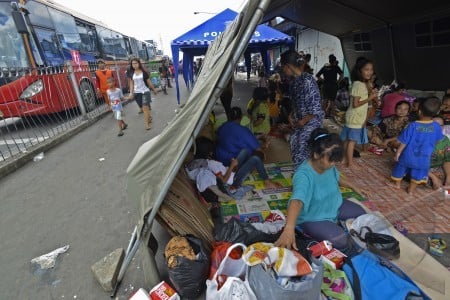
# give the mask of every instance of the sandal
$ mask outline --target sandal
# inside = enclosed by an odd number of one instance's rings
[[[372,146],[368,148],[368,151],[376,155],[381,156],[384,150],[385,149],[376,146]]]
[[[436,235],[432,235],[428,237],[428,239],[430,254],[437,256],[443,256],[443,250],[447,248],[447,244],[446,243],[440,236]]]

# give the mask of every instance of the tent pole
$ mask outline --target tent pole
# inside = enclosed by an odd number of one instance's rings
[[[136,225],[133,231],[132,236],[130,240],[129,244],[126,250],[125,255],[127,255],[132,247],[132,246],[136,239],[137,235],[137,227]]]
[[[394,79],[397,80],[397,70],[396,57],[394,48],[394,44],[395,42],[393,38],[392,28],[392,24],[388,23],[390,24],[387,24],[387,30],[388,30],[391,47],[391,51],[392,65],[394,75]]]
[[[131,261],[138,249],[140,245],[141,241],[141,239],[137,239],[139,240],[135,240],[134,244],[131,248],[129,252],[127,252],[124,260],[122,264],[113,290],[110,296],[112,298],[114,298],[116,294],[122,280],[124,276],[126,270]]]

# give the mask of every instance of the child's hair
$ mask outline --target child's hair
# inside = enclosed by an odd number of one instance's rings
[[[279,83],[273,80],[269,79],[268,84],[268,95],[270,103],[275,103],[276,99],[276,94],[279,88],[278,84]]]
[[[364,57],[358,57],[354,66],[351,72],[351,77],[352,81],[367,81],[363,78],[361,70],[368,64],[372,64],[374,63],[370,60]]]
[[[428,98],[427,98],[423,101],[419,103],[419,109],[421,112],[423,116],[429,117],[433,117],[438,113],[440,109],[441,101],[436,97],[430,97]]]
[[[254,102],[252,106],[253,107],[248,108],[247,112],[250,116],[252,114],[255,109],[257,109],[260,104],[268,99],[269,95],[267,88],[263,87],[256,87],[253,92],[253,98]]]
[[[395,110],[397,110],[397,108],[401,105],[405,104],[408,105],[408,111],[409,113],[411,109],[411,105],[408,101],[404,100],[401,100],[403,101],[399,101],[395,106]]]
[[[242,111],[240,107],[239,107],[236,106],[231,108],[230,116],[230,120],[234,121],[242,118]]]
[[[322,128],[317,128],[313,130],[308,141],[308,144],[310,148],[311,155],[317,154],[321,157],[327,155],[330,162],[339,162],[343,160],[344,154],[344,148],[342,140],[338,134],[334,133],[329,133],[328,129]]]
[[[211,156],[214,152],[214,142],[210,139],[206,137],[202,136],[196,139],[196,149],[194,157],[196,159],[206,159],[211,158]]]
[[[341,89],[346,88],[344,89],[349,90],[349,79],[348,77],[344,77],[343,80],[342,79],[339,83],[339,89]]]
[[[301,67],[305,62],[305,61],[304,57],[294,50],[288,50],[284,52],[283,52],[280,57],[280,62],[281,66],[283,66],[287,64],[289,64],[293,65],[297,67]]]

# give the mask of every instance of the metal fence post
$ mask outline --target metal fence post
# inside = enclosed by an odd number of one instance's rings
[[[86,108],[80,92],[78,84],[75,76],[73,67],[71,61],[66,61],[67,70],[68,70],[71,81],[76,95],[77,101],[79,105],[82,116],[83,115],[86,119],[87,115]]]

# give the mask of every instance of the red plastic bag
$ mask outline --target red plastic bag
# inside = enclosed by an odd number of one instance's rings
[[[211,258],[210,271],[209,279],[212,279],[217,270],[225,256],[228,248],[232,245],[232,244],[233,243],[220,241],[221,242],[214,242],[213,245],[213,250],[211,254]],[[242,248],[239,247],[232,250],[229,256],[233,259],[239,259],[242,255]],[[227,279],[225,278],[220,278],[220,283],[223,279]]]

